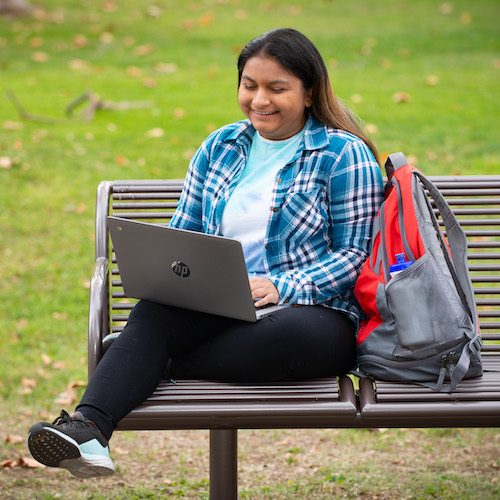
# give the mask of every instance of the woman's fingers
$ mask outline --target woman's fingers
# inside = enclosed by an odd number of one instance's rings
[[[249,279],[253,299],[256,300],[255,305],[256,307],[260,307],[266,305],[270,303],[278,303],[279,299],[279,294],[275,286],[269,279],[261,277],[253,277]]]

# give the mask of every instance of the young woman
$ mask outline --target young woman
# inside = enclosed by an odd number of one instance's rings
[[[114,467],[109,455],[108,442],[117,423],[154,391],[162,377],[254,382],[312,378],[342,374],[354,367],[356,360],[356,332],[360,311],[353,294],[354,284],[368,250],[372,221],[382,201],[382,182],[374,147],[358,126],[355,119],[334,97],[324,62],[315,46],[303,34],[291,29],[275,29],[253,40],[241,52],[238,62],[238,102],[247,119],[225,126],[208,136],[190,163],[181,200],[171,223],[173,227],[232,237],[242,241],[253,296],[257,307],[272,303],[289,306],[253,323],[140,301],[133,309],[126,327],[101,360],[73,417],[63,411],[53,424],[42,422],[32,426],[27,442],[34,457],[46,465],[66,468],[79,478],[113,473]]]

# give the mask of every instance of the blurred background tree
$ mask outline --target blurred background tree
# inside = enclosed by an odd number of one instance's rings
[[[29,15],[31,13],[32,7],[30,3],[25,0],[0,0],[0,15],[8,17],[17,17]]]

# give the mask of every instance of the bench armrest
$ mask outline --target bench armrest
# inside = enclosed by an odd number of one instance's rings
[[[102,355],[102,338],[108,333],[109,317],[109,312],[108,308],[109,300],[108,291],[109,287],[108,268],[108,260],[104,257],[97,257],[90,285],[89,300],[88,335],[88,378],[90,378],[96,367]]]

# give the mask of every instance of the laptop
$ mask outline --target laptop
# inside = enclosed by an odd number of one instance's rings
[[[108,216],[108,224],[125,294],[131,298],[144,299],[167,305],[254,322],[286,305],[272,305],[259,309],[254,306],[241,244],[238,240],[229,238],[174,228],[159,224],[148,223],[116,217]]]

